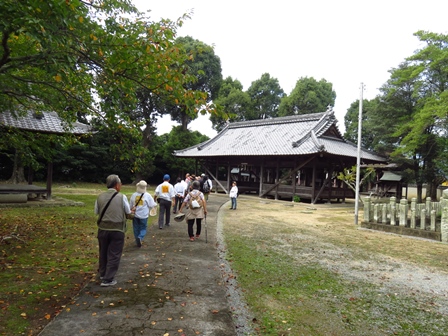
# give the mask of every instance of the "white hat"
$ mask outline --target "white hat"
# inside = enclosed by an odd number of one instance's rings
[[[143,180],[142,180],[136,184],[137,190],[137,192],[141,193],[145,193],[146,191],[147,183]]]
[[[203,177],[206,175],[203,173],[200,175]]]

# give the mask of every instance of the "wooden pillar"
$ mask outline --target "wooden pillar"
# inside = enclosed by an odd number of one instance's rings
[[[313,163],[312,178],[312,184],[311,199],[314,205],[314,201],[316,193],[316,182],[315,184],[316,176],[316,162],[314,159]]]
[[[279,181],[279,165],[280,165],[279,161],[279,157],[277,157],[276,174],[276,181],[274,182],[278,183]],[[278,194],[279,184],[277,184],[277,187],[275,189],[275,200],[278,200]]]
[[[218,185],[217,181],[219,180],[219,157],[218,159],[217,157],[215,162],[216,164],[215,169],[216,167],[215,172],[216,179],[215,184],[216,184],[215,193],[218,193]]]
[[[28,181],[27,179],[28,185],[32,185],[34,178],[34,169],[31,167],[29,167],[28,174]]]
[[[227,190],[231,191],[230,190],[231,186],[231,179],[230,181],[231,173],[231,164],[232,163],[228,162],[227,169]]]
[[[47,200],[51,200],[52,198],[52,185],[53,167],[53,162],[48,162],[47,171],[47,187],[46,185],[47,193]]]
[[[297,174],[298,170],[294,170],[292,176],[293,176],[292,181],[292,202],[294,202],[294,198],[296,190],[297,180]],[[295,157],[294,162],[294,167],[297,167],[297,160]]]
[[[262,158],[260,170],[260,174],[259,189],[259,196],[261,196],[263,192],[263,188],[264,172],[264,158]]]

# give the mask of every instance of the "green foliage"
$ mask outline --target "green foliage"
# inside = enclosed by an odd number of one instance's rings
[[[222,76],[221,63],[219,57],[215,55],[213,48],[200,41],[188,36],[186,37],[180,37],[176,39],[176,47],[188,57],[184,62],[183,73],[188,76],[191,80],[183,84],[183,87],[190,92],[200,92],[201,96],[195,99],[196,101],[189,102],[184,99],[180,99],[174,102],[168,104],[170,116],[172,120],[181,123],[184,130],[187,130],[188,123],[192,120],[196,119],[199,111],[203,113],[209,112],[213,114],[218,112],[210,102],[217,96],[222,80]]]
[[[338,174],[337,179],[342,181],[351,189],[356,193],[356,174],[357,168],[358,167],[354,166],[350,168],[352,169],[346,168],[344,168],[343,171]],[[375,176],[376,172],[374,168],[367,168],[363,170],[362,170],[360,174],[360,178],[359,185],[360,189],[363,184],[368,181],[372,181]],[[361,196],[359,201],[363,202]]]
[[[254,81],[248,89],[247,92],[251,99],[252,109],[246,112],[245,117],[246,120],[251,120],[271,118],[278,116],[278,110],[281,100],[285,94],[279,84],[278,79],[271,77],[269,73],[263,73],[260,79]]]
[[[295,195],[294,194],[293,200],[294,202],[299,203],[301,200],[299,196]]]
[[[189,15],[184,15],[176,22],[165,20],[154,22],[140,12],[126,0],[113,0],[102,3],[100,7],[93,3],[76,1],[13,1],[7,0],[0,3],[0,84],[0,111],[8,110],[17,115],[30,111],[55,111],[64,121],[87,120],[96,119],[96,128],[111,133],[115,140],[111,142],[111,153],[122,160],[134,158],[132,170],[140,169],[147,163],[137,159],[147,154],[148,146],[144,146],[140,129],[149,118],[145,116],[137,118],[133,112],[138,109],[139,91],[168,104],[183,106],[192,119],[201,111],[209,111],[207,92],[194,91],[189,85],[198,81],[197,73],[188,73],[186,64],[190,59],[190,55],[176,43],[175,39],[178,28]],[[16,143],[21,143],[22,155],[26,160],[28,154],[40,156],[33,148],[23,148],[34,144],[44,149],[45,142],[38,144],[32,136],[24,133],[7,133],[1,138],[0,148],[10,149]],[[30,159],[23,161],[29,165],[38,160]]]
[[[248,93],[243,91],[243,88],[241,82],[237,80],[233,80],[231,77],[227,77],[222,84],[217,99],[213,102],[222,109],[224,113],[220,115],[212,115],[210,119],[215,130],[220,131],[225,127],[227,121],[242,121],[246,120],[246,115],[249,114],[252,108],[251,99]]]
[[[285,116],[302,114],[317,113],[326,111],[329,106],[334,106],[336,94],[332,87],[332,84],[323,79],[318,82],[314,78],[302,77],[296,83],[296,85],[289,96],[285,96],[281,101],[279,109],[279,116]]]
[[[173,155],[174,151],[186,148],[208,140],[209,138],[196,131],[192,132],[188,130],[184,131],[181,125],[172,128],[171,132],[168,134],[164,134],[157,139],[157,143],[159,144],[158,151],[156,155],[154,163],[156,167],[154,173],[155,177],[160,181],[162,180],[162,176],[167,173],[170,174],[172,181],[175,181],[175,177],[183,177],[186,172],[194,172],[196,167],[195,160],[196,159],[176,157]]]

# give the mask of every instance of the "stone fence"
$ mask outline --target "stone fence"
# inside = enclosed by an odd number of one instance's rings
[[[367,228],[396,233],[438,240],[444,242],[448,242],[448,190],[444,190],[440,202],[434,202],[428,197],[424,203],[417,203],[416,198],[412,198],[410,203],[405,199],[401,199],[398,204],[395,197],[391,197],[388,203],[374,203],[371,197],[364,198],[364,214],[361,226]]]

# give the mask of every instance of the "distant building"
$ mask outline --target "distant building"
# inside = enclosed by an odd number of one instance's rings
[[[229,123],[217,136],[210,140],[189,148],[175,151],[174,156],[195,158],[214,181],[218,189],[227,193],[233,180],[238,181],[239,191],[256,193],[261,197],[292,199],[296,196],[316,202],[320,200],[343,200],[355,197],[354,192],[335,176],[345,168],[350,168],[356,165],[357,155],[357,146],[344,139],[336,125],[337,121],[332,110],[320,113]],[[369,151],[361,150],[361,164],[378,163],[385,163],[386,159]]]

